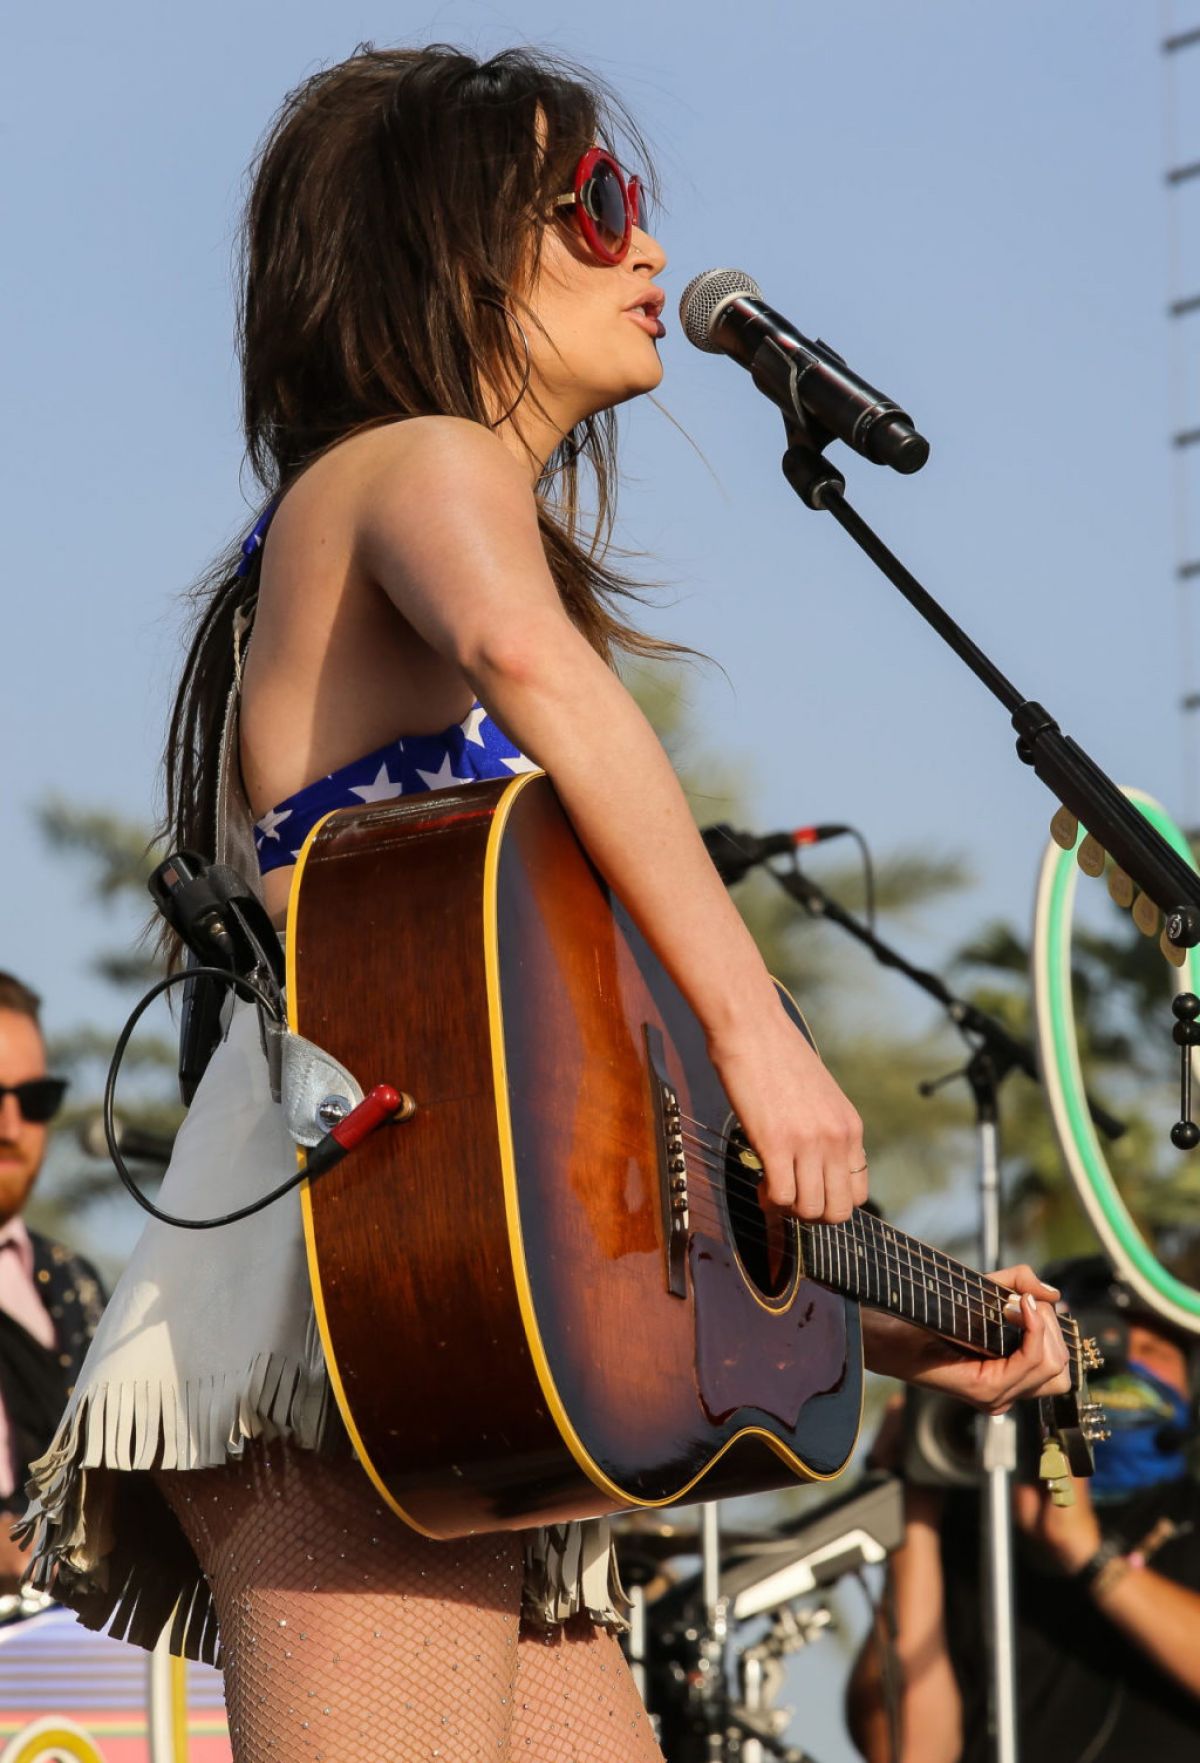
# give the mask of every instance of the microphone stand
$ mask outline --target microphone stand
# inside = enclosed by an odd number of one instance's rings
[[[997,1267],[1000,1261],[999,1089],[1006,1075],[1019,1068],[1038,1083],[1041,1077],[1031,1047],[1010,1034],[998,1021],[967,1000],[955,996],[937,974],[914,965],[839,904],[796,865],[789,871],[767,867],[769,873],[810,916],[829,919],[869,949],[882,966],[898,971],[940,1003],[971,1050],[966,1067],[919,1087],[926,1097],[954,1078],[965,1077],[973,1095],[979,1140],[980,1254],[982,1268]],[[986,1598],[985,1632],[989,1659],[988,1728],[996,1763],[1017,1763],[1017,1711],[1014,1630],[1014,1578],[1010,1488],[1017,1461],[1017,1423],[1011,1413],[981,1418],[979,1439],[986,1494],[981,1540]],[[1126,1126],[1088,1097],[1088,1107],[1098,1128],[1112,1139],[1124,1134]]]
[[[1165,938],[1178,950],[1200,944],[1200,878],[1155,830],[1096,763],[1059,725],[1041,704],[1025,698],[878,537],[845,499],[845,476],[822,455],[833,436],[814,421],[785,418],[788,446],[782,461],[783,473],[796,493],[809,509],[828,512],[1009,712],[1017,737],[1017,754],[1165,916]]]

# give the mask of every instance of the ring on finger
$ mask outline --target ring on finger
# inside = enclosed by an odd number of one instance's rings
[[[865,1162],[856,1168],[850,1169],[848,1173],[852,1176],[866,1171],[869,1166],[867,1162]]]

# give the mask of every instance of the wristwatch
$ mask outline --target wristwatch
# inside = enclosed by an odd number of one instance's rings
[[[1125,1552],[1124,1545],[1117,1539],[1110,1537],[1104,1539],[1090,1559],[1070,1577],[1073,1584],[1094,1596],[1102,1595],[1113,1587],[1130,1570],[1131,1564]]]

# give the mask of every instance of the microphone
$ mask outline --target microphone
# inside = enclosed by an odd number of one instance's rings
[[[169,1163],[173,1150],[174,1136],[149,1132],[129,1125],[118,1117],[114,1117],[116,1147],[122,1155],[136,1161],[165,1165]],[[102,1111],[84,1117],[77,1129],[78,1143],[87,1155],[96,1158],[107,1158],[109,1154]]]
[[[794,855],[796,849],[850,833],[851,827],[835,823],[823,823],[762,835],[736,831],[725,822],[701,829],[701,836],[721,879],[729,886],[741,880],[750,869],[777,855]]]
[[[738,270],[710,269],[693,278],[680,299],[680,319],[687,338],[702,351],[727,354],[749,371],[757,387],[793,421],[808,429],[818,449],[836,437],[865,458],[907,475],[918,471],[929,459],[929,442],[915,430],[910,417],[888,397],[852,372],[842,358],[824,342],[807,338],[768,305],[753,278]]]

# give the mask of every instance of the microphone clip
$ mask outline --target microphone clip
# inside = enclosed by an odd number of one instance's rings
[[[824,511],[829,495],[840,495],[845,492],[846,482],[844,474],[824,456],[823,450],[836,436],[811,418],[785,415],[784,424],[788,445],[782,460],[783,474],[793,490],[811,511]]]

